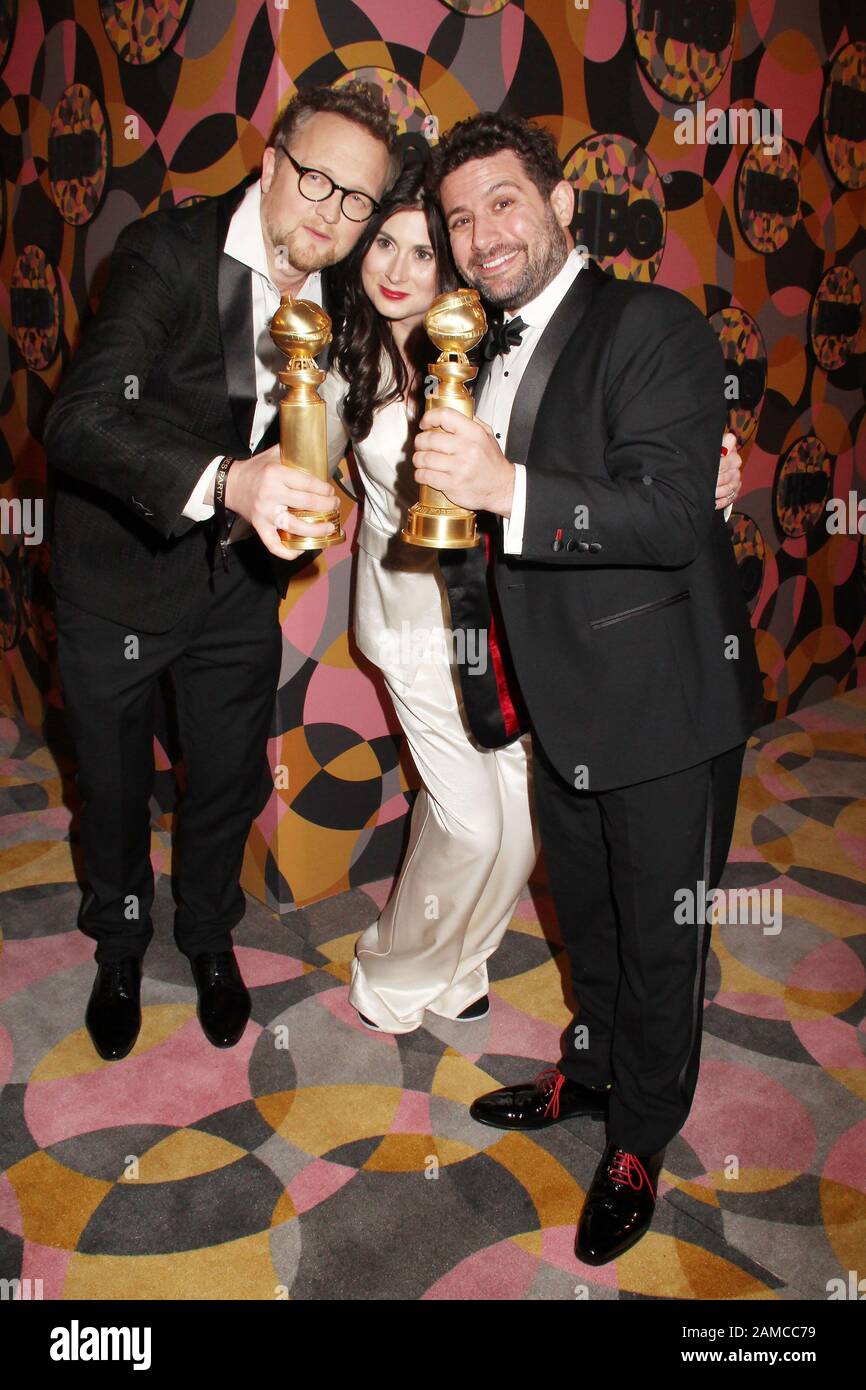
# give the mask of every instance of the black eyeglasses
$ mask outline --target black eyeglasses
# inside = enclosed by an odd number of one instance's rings
[[[345,189],[321,171],[298,164],[283,144],[278,142],[274,147],[284,153],[298,175],[298,189],[304,197],[313,202],[321,202],[331,197],[335,189],[341,193],[341,212],[352,222],[363,222],[369,219],[375,211],[379,210],[380,204],[367,194],[357,190]]]

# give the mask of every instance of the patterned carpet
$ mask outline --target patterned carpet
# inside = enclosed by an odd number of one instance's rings
[[[467,1102],[490,1086],[528,1078],[558,1056],[558,1037],[570,1017],[562,998],[562,956],[542,879],[522,903],[492,967],[492,1012],[480,1023],[431,1025],[397,1041],[365,1031],[347,1004],[347,976],[355,937],[375,916],[391,884],[354,891],[278,920],[254,900],[235,935],[238,958],[253,995],[253,1018],[239,1047],[222,1053],[209,1046],[198,1027],[189,968],[172,943],[167,836],[155,830],[156,935],[145,961],[144,1024],[135,1052],[118,1064],[98,1060],[82,1024],[93,973],[93,944],[74,927],[78,899],[60,774],[48,750],[11,719],[0,720],[0,913],[4,939],[0,971],[0,1278],[40,1278],[45,1299],[604,1299],[657,1297],[826,1300],[830,1281],[866,1267],[866,1023],[866,689],[808,708],[764,730],[749,751],[726,887],[782,890],[782,926],[717,925],[709,964],[702,1071],[692,1114],[667,1153],[653,1229],[631,1253],[602,1269],[580,1265],[573,1256],[574,1223],[603,1145],[603,1129],[591,1120],[571,1120],[531,1138],[482,1128],[468,1117]]]

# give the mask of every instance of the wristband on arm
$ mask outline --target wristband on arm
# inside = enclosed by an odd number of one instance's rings
[[[232,457],[222,457],[215,474],[213,499],[216,525],[216,539],[219,545],[225,571],[229,570],[228,545],[228,536],[237,513],[227,510],[225,504],[226,481],[229,469],[236,460]]]

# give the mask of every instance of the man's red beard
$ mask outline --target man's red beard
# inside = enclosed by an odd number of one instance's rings
[[[311,242],[306,244],[302,228],[297,228],[291,232],[282,232],[273,228],[271,224],[266,223],[266,228],[278,267],[286,262],[297,271],[308,273],[319,270],[336,263],[339,258],[333,240],[328,244],[320,247]]]

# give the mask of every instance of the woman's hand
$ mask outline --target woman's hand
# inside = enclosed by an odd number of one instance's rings
[[[716,489],[716,509],[725,509],[733,503],[741,491],[742,483],[741,475],[742,459],[737,450],[736,436],[730,431],[724,434],[722,444],[722,455]]]

